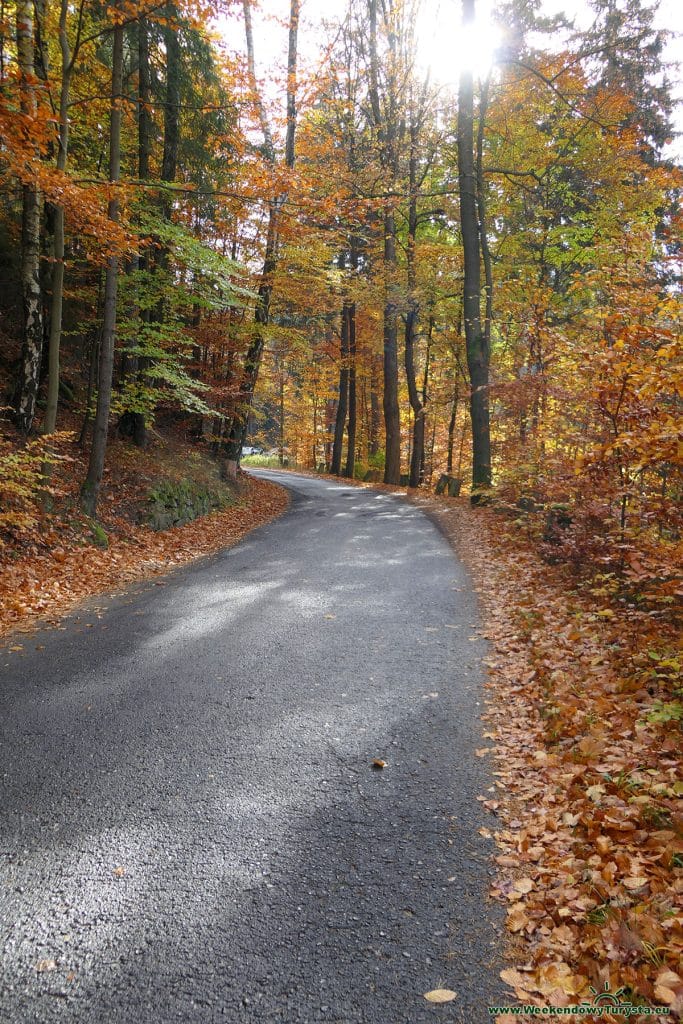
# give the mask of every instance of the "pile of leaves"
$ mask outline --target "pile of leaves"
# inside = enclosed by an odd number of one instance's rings
[[[615,592],[576,578],[566,566],[552,565],[493,509],[471,509],[461,502],[417,498],[430,506],[471,570],[483,606],[491,648],[485,738],[491,743],[477,753],[494,757],[496,783],[481,801],[498,820],[493,836],[498,847],[499,876],[492,894],[507,905],[507,923],[515,965],[501,974],[521,1002],[541,1006],[572,1006],[607,986],[636,1005],[663,1006],[670,1011],[660,1019],[675,1019],[683,1013],[683,978],[680,967],[683,944],[682,738],[676,700],[670,700],[680,679],[673,618],[616,599]]]
[[[288,503],[287,492],[272,483],[245,476],[240,479],[240,498],[231,506],[169,530],[155,531],[146,525],[129,522],[124,516],[109,513],[105,521],[109,538],[98,524],[92,524],[93,533],[90,543],[84,543],[79,521],[67,531],[62,522],[54,524],[43,533],[41,547],[32,546],[24,550],[6,549],[1,565],[0,612],[0,634],[31,628],[39,619],[53,621],[87,598],[129,582],[161,575],[176,567],[234,544],[249,531],[268,522],[284,511]],[[107,546],[100,551],[94,545],[101,536]]]

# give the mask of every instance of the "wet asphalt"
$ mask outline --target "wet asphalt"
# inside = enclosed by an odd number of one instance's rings
[[[301,476],[263,472],[292,490],[290,511],[233,548],[155,582],[96,599],[54,628],[15,638],[0,653],[0,1019],[9,1024],[145,1024],[233,1022],[396,1024],[488,1020],[487,1005],[501,1001],[499,946],[502,913],[487,901],[491,846],[477,831],[487,820],[477,797],[493,784],[480,757],[484,641],[477,634],[477,607],[467,576],[437,528],[419,509],[392,495]],[[458,996],[441,1007],[425,1002],[424,992],[452,988]]]

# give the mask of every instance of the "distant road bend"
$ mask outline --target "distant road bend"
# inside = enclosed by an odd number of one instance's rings
[[[2,651],[0,779],[1,785],[0,1020],[9,1024],[147,1024],[278,1021],[287,1024],[420,1024],[427,1021],[485,1021],[488,1004],[501,1003],[496,956],[499,915],[486,901],[489,868],[478,797],[490,783],[478,757],[483,641],[475,638],[476,605],[464,572],[436,527],[419,509],[392,495],[302,476],[263,472],[292,490],[291,510],[232,549],[150,584],[93,602],[56,629],[21,638],[24,651]],[[440,1007],[425,1002],[424,993],[439,986],[456,990],[456,1000]],[[375,757],[387,766],[373,771]]]

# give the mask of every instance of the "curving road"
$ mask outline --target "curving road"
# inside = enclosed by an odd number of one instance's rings
[[[155,583],[91,603],[56,629],[21,638],[0,652],[0,1020],[14,1024],[148,1024],[232,1022],[383,1024],[486,1020],[488,1003],[500,1002],[497,955],[500,914],[486,902],[489,845],[476,833],[483,823],[477,798],[491,782],[473,749],[482,745],[479,722],[484,641],[473,637],[478,613],[465,574],[437,529],[418,509],[391,495],[290,474],[264,473],[293,490],[292,509],[236,547]],[[439,986],[456,990],[457,998],[446,1006],[429,1005],[422,994]],[[374,757],[386,761],[385,769],[371,769]]]

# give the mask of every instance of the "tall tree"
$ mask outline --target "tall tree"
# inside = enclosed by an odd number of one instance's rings
[[[30,431],[34,420],[40,375],[43,341],[43,323],[40,275],[40,261],[41,243],[40,232],[42,197],[40,190],[33,184],[23,184],[21,283],[23,311],[21,360],[16,402],[16,417],[19,428],[26,434]],[[18,0],[16,7],[16,32],[17,60],[20,78],[21,112],[26,122],[28,136],[35,139],[37,107],[35,66],[34,61],[35,44],[33,10],[33,0]],[[38,151],[34,142],[30,156],[37,159]]]
[[[56,429],[60,373],[60,357],[64,288],[65,234],[65,210],[62,202],[53,205],[53,260],[51,284],[50,320],[48,354],[48,385],[44,427],[45,433],[51,433]],[[68,32],[68,21],[72,5],[66,0],[61,0],[58,33],[61,58],[61,71],[58,118],[57,158],[56,167],[59,175],[63,175],[67,166],[70,128],[69,119],[69,107],[71,82],[77,57],[80,49],[84,11],[84,0],[80,3],[77,13],[76,38],[72,49]]]
[[[459,79],[457,132],[458,138],[458,168],[461,228],[464,264],[463,293],[463,314],[468,368],[471,388],[470,403],[473,454],[472,465],[472,483],[476,496],[480,488],[490,487],[492,480],[489,403],[489,372],[490,354],[487,331],[482,323],[481,310],[482,293],[481,280],[481,239],[478,215],[478,196],[474,133],[474,76],[471,69],[463,68]],[[462,25],[465,35],[475,20],[475,0],[462,0]]]
[[[368,0],[369,24],[369,83],[370,109],[380,148],[380,160],[385,172],[385,186],[389,195],[384,199],[383,220],[384,299],[383,322],[383,406],[385,429],[385,460],[384,483],[398,484],[400,480],[400,457],[401,453],[400,414],[398,394],[398,307],[396,294],[397,248],[397,237],[394,201],[392,195],[399,171],[399,150],[401,143],[403,122],[400,106],[401,78],[399,72],[398,34],[395,20],[398,15],[396,7],[391,3],[382,6],[383,18],[382,26],[387,48],[383,61],[379,51],[378,28],[378,0]],[[384,65],[386,69],[384,88],[380,89],[381,69]]]
[[[104,467],[110,416],[117,310],[118,272],[118,256],[113,253],[108,258],[105,281],[103,320],[100,344],[98,378],[98,394],[87,476],[81,488],[81,503],[85,511],[92,516],[96,514]],[[118,15],[113,30],[113,39],[109,147],[109,181],[113,189],[108,206],[108,218],[115,223],[119,220],[119,202],[116,190],[120,177],[121,157],[121,129],[123,109],[123,74],[124,24]]]

